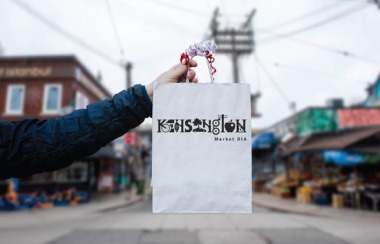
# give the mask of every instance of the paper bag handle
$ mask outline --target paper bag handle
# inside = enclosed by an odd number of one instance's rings
[[[214,83],[214,80],[212,74],[212,70],[211,65],[208,60],[206,56],[202,56],[206,59],[206,62],[208,66],[210,78],[211,82],[209,83]],[[188,80],[187,75],[190,69],[189,69],[186,74],[186,83],[189,83],[189,78]],[[189,63],[191,59],[192,59],[190,56]]]

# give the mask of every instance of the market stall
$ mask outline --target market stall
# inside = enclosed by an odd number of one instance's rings
[[[265,191],[265,184],[268,179],[270,179],[275,170],[275,166],[274,162],[271,157],[274,150],[274,134],[271,132],[264,132],[253,137],[251,142],[252,148],[252,187],[253,191],[258,192]]]
[[[302,203],[325,205],[331,205],[335,207],[346,207],[377,210],[379,209],[380,187],[380,170],[379,165],[380,157],[377,150],[380,144],[378,137],[380,130],[379,126],[354,128],[336,133],[328,133],[313,135],[306,137],[293,139],[292,143],[280,145],[279,150],[281,150],[280,155],[286,159],[286,164],[287,172],[286,177],[279,175],[272,183],[272,193],[282,197],[295,196],[291,193],[295,185],[297,200]],[[285,192],[290,194],[278,194]]]
[[[90,183],[92,191],[103,192],[119,192],[126,187],[127,181],[127,159],[126,155],[121,152],[115,150],[112,144],[108,144],[107,146],[103,147],[96,153],[84,159],[85,161],[89,162],[90,172]]]

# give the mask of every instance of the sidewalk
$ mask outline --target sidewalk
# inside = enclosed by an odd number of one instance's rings
[[[103,212],[121,207],[130,205],[140,201],[152,193],[150,189],[143,195],[133,194],[130,200],[126,200],[127,192],[122,192],[118,194],[103,194],[94,196],[89,203],[80,204],[73,206],[56,207],[47,209],[36,209],[16,211],[0,211],[0,228],[8,228],[19,227],[49,223],[53,224],[64,221],[69,221],[73,219],[79,219],[85,216],[93,216],[97,215],[101,212]]]
[[[125,206],[131,205],[137,202],[142,200],[146,196],[151,194],[151,189],[147,189],[143,195],[137,195],[136,190],[137,189],[133,189],[133,194],[132,194],[130,199],[127,199],[127,193],[126,191],[118,193],[119,194],[109,194],[105,193],[99,194],[94,194],[91,198],[91,200],[89,204],[88,203],[86,209],[88,213],[89,212],[106,211]]]
[[[364,220],[379,224],[380,224],[380,212],[367,211],[363,210],[347,209],[348,208],[340,209],[335,208],[328,206],[320,206],[312,204],[311,205],[298,203],[295,199],[282,199],[269,194],[270,193],[260,193],[252,192],[252,201],[253,205],[262,207],[276,211],[284,212],[288,212],[306,215],[309,215],[336,219],[353,221],[351,220]]]

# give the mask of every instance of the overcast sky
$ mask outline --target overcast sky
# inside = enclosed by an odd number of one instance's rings
[[[114,94],[125,88],[125,71],[118,63],[129,61],[134,64],[132,77],[134,83],[147,84],[154,80],[158,75],[177,63],[181,54],[189,45],[203,40],[207,31],[213,10],[218,6],[220,10],[219,20],[222,28],[238,27],[253,8],[258,9],[253,21],[257,43],[255,54],[286,97],[281,96],[267,75],[256,63],[253,55],[241,57],[240,62],[241,82],[250,84],[252,93],[259,91],[262,95],[258,103],[258,111],[263,116],[253,120],[252,128],[264,128],[292,114],[287,101],[294,101],[298,110],[311,106],[323,106],[328,98],[344,98],[346,105],[365,99],[365,89],[369,82],[374,82],[380,71],[380,9],[364,0],[194,0],[190,1],[148,0],[133,1],[127,0],[109,0],[118,35],[114,31],[106,0],[16,0],[0,0],[0,40],[6,56],[21,55],[60,55],[75,54],[94,75],[101,71],[104,84]],[[215,53],[217,71],[215,81],[221,83],[232,83],[232,68],[230,56]],[[196,69],[200,82],[209,82],[207,67],[204,60],[197,58],[201,66]],[[45,23],[28,12],[15,2],[28,6],[49,22]],[[274,37],[265,31],[287,36],[285,38],[267,39]],[[61,30],[85,44],[87,48],[63,34]],[[346,56],[339,54],[338,50],[345,51],[353,55]],[[289,36],[287,34],[309,27],[313,27]],[[105,54],[108,58],[102,57],[91,50]],[[125,53],[121,54],[118,38]],[[303,44],[298,40],[304,41],[311,44]]]

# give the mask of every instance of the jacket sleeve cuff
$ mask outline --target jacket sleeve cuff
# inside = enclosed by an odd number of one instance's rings
[[[152,102],[148,94],[147,94],[145,86],[143,86],[143,91],[144,97],[145,97],[148,102],[149,100],[149,102],[152,107]]]

